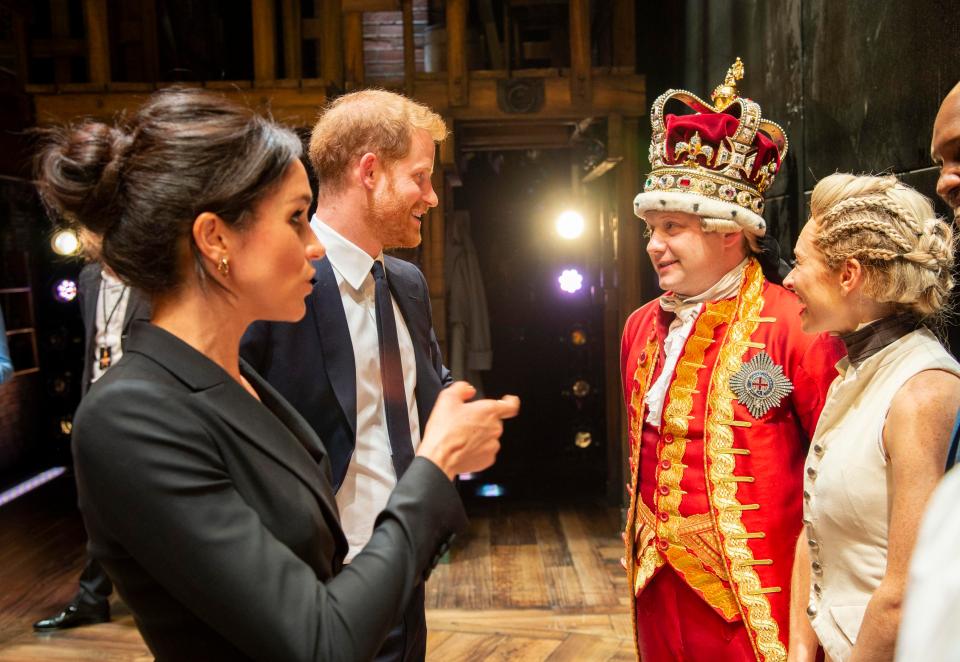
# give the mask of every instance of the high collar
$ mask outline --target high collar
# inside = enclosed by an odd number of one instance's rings
[[[374,259],[364,251],[314,215],[310,223],[312,229],[317,237],[326,249],[326,255],[335,271],[355,290],[361,290],[365,280],[370,273],[374,263],[375,259],[383,262],[383,251]]]
[[[872,322],[857,330],[840,336],[847,350],[848,359],[851,365],[858,367],[866,360],[897,340],[918,328],[919,323],[915,317],[908,313],[904,313],[886,317]]]

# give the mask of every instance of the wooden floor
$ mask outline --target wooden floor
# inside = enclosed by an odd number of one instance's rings
[[[616,511],[586,504],[542,507],[489,500],[471,505],[471,530],[455,542],[449,562],[438,566],[427,585],[428,660],[438,662],[508,660],[512,662],[634,660],[625,577],[618,561],[622,553]],[[54,613],[73,596],[83,560],[83,532],[69,475],[0,508],[0,661],[94,660],[101,662],[152,660],[125,606],[114,598],[112,623],[44,635],[34,634],[31,622]]]

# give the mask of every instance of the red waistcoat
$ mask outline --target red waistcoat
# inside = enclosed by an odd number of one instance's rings
[[[647,413],[644,396],[663,368],[662,347],[673,315],[664,311],[656,299],[633,313],[626,323],[622,341],[621,370],[629,416],[630,464],[630,507],[625,535],[627,572],[635,600],[656,572],[667,564],[726,621],[744,621],[759,661],[785,660],[788,637],[789,589],[795,543],[802,526],[802,467],[829,385],[837,375],[835,365],[845,352],[838,338],[806,335],[800,329],[800,304],[792,293],[765,280],[757,262],[749,262],[735,298],[705,303],[683,348],[666,392],[660,428],[645,422]]]

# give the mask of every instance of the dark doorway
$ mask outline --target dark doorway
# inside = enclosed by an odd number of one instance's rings
[[[500,490],[508,497],[599,497],[604,494],[606,474],[603,375],[603,311],[599,275],[599,223],[585,212],[583,199],[574,199],[571,181],[571,151],[566,149],[475,152],[467,157],[462,186],[455,193],[456,210],[468,210],[488,301],[493,355],[492,369],[482,375],[487,395],[518,394],[522,401],[521,417],[507,424],[497,465],[464,486],[466,491],[496,496]],[[556,216],[565,209],[578,207],[585,218],[585,230],[578,239],[562,239],[554,228]],[[571,292],[562,291],[559,279],[564,270],[574,270],[583,278],[579,290]],[[569,287],[576,284],[576,276],[568,273]]]

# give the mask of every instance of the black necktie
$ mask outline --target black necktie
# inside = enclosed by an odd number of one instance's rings
[[[396,323],[391,295],[385,276],[383,265],[379,260],[375,260],[371,271],[375,281],[375,298],[376,318],[379,341],[380,366],[387,426],[392,454],[392,459],[398,481],[414,458],[410,428]]]

